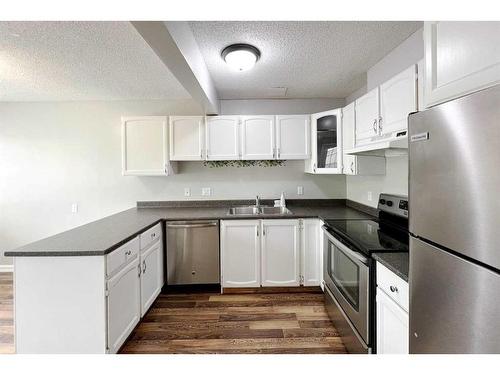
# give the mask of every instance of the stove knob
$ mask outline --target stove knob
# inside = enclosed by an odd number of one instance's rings
[[[391,207],[393,204],[393,202],[391,201],[387,201],[387,206]]]
[[[380,204],[384,205],[386,203],[385,199],[380,199],[379,202]]]

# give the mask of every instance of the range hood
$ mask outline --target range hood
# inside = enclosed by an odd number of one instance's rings
[[[408,140],[407,131],[399,132],[394,135],[389,133],[387,136],[375,137],[369,140],[369,143],[359,145],[353,149],[344,152],[350,155],[359,155],[372,156],[387,157],[407,155],[408,153]]]

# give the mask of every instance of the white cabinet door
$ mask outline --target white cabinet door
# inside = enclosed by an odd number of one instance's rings
[[[107,282],[108,298],[107,296],[108,312],[108,347],[110,353],[116,353],[139,321],[141,316],[140,307],[140,276],[141,270],[139,264],[139,259],[138,257],[129,264]]]
[[[144,315],[160,293],[163,286],[163,271],[164,267],[163,260],[163,253],[162,240],[157,241],[146,250],[142,252],[140,256],[141,278],[141,317]]]
[[[350,175],[356,175],[356,156],[345,153],[346,150],[351,150],[355,148],[355,104],[354,102],[343,108],[342,113],[343,147],[343,174]]]
[[[169,134],[170,156],[170,160],[182,160],[186,161],[191,160],[203,160],[204,158],[203,150],[204,138],[204,117],[200,116],[171,116],[169,119]]]
[[[278,115],[276,118],[276,158],[281,160],[304,159],[304,160],[309,158],[310,130],[310,115]]]
[[[300,286],[299,267],[300,260],[299,225],[299,220],[262,220],[262,234],[261,259],[262,286]]]
[[[320,226],[320,219],[302,219],[301,234],[301,268],[302,284],[305,286],[319,286],[321,281],[321,263],[320,238],[321,231]]]
[[[223,220],[221,223],[221,234],[220,238],[221,244],[221,255],[222,287],[260,287],[261,283],[260,274],[260,224],[259,220]]]
[[[239,159],[239,121],[239,116],[215,116],[206,118],[206,150],[207,160],[235,160]]]
[[[240,133],[241,137],[241,144],[242,160],[267,160],[274,159],[275,151],[275,116],[242,116]]]
[[[131,175],[140,176],[146,176],[167,175],[168,171],[167,166],[169,158],[167,144],[168,135],[167,122],[167,117],[163,116],[146,116],[142,117],[122,117],[122,174],[127,176]]]
[[[377,288],[376,301],[377,320],[376,324],[377,334],[377,353],[382,354],[409,354],[409,314],[390,298],[379,288]]]
[[[343,147],[342,142],[342,132],[341,109],[335,109],[333,110],[317,113],[311,115],[311,158],[305,162],[305,172],[315,174],[342,174]]]
[[[381,134],[389,134],[401,131],[406,131],[408,126],[408,115],[412,112],[417,111],[417,84],[416,65],[413,65],[392,78],[380,86],[380,106],[379,129]]]
[[[356,145],[369,143],[371,138],[378,135],[379,131],[378,128],[379,106],[379,88],[377,87],[355,101],[355,113],[356,135]]]
[[[500,22],[460,22],[446,21],[444,22],[425,22],[424,27],[425,62],[425,98],[427,107],[447,101],[496,84],[500,83]]]

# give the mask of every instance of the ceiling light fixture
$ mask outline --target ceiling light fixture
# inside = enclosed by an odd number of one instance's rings
[[[247,44],[234,44],[228,46],[222,51],[221,56],[224,61],[233,69],[237,71],[245,71],[251,69],[260,58],[260,51],[255,47],[251,45]]]

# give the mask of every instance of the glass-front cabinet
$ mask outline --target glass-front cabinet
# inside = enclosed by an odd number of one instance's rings
[[[342,174],[342,133],[341,108],[333,110],[322,112],[311,115],[311,159],[305,161],[305,172],[315,174]]]

